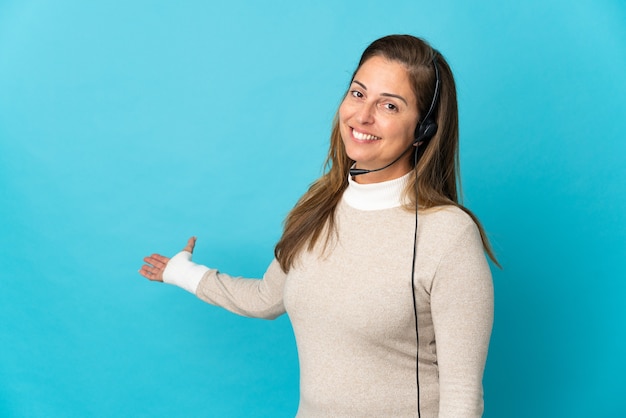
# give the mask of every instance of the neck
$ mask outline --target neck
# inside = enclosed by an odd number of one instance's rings
[[[385,181],[368,184],[358,183],[352,178],[348,177],[348,187],[344,193],[343,198],[346,203],[352,207],[362,210],[378,210],[401,206],[406,203],[404,191],[411,178],[411,172],[392,180]]]

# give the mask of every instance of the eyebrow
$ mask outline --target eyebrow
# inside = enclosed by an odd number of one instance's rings
[[[396,98],[402,101],[408,106],[408,101],[407,103],[406,99],[399,95],[390,93],[381,93],[382,96]],[[367,87],[362,83],[357,80],[353,80],[352,82],[357,84],[361,86],[364,90],[367,90]]]

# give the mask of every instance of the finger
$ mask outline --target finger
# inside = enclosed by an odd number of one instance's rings
[[[140,274],[141,273],[146,276],[152,276],[158,273],[161,269],[158,268],[150,265],[143,265],[140,270]]]
[[[140,268],[147,273],[152,274],[156,273],[157,271],[161,270],[160,268],[149,264],[145,264]]]
[[[187,244],[183,250],[183,251],[187,251],[191,253],[193,253],[196,241],[196,237],[192,237],[188,240]]]
[[[145,270],[143,266],[138,270],[139,274],[147,278],[148,278],[148,274]]]
[[[139,271],[140,274],[146,278],[152,281],[162,281],[162,270],[158,268],[147,265],[143,265]]]
[[[159,267],[163,267],[168,263],[169,259],[170,258],[157,254],[151,254],[153,255],[144,258],[143,260],[148,264]]]
[[[164,256],[159,254],[153,254],[149,257],[157,261],[162,263],[166,263],[169,261],[169,257]]]
[[[153,276],[154,278],[154,274],[152,271],[150,266],[145,265],[141,267],[141,268],[139,271],[140,274],[146,278],[152,280]]]

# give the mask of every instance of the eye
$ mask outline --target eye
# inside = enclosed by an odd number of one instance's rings
[[[349,93],[352,97],[357,98],[362,98],[364,97],[363,93],[357,90],[351,90]]]
[[[389,111],[394,112],[398,110],[398,108],[395,104],[391,103],[384,103],[383,106],[384,109]]]

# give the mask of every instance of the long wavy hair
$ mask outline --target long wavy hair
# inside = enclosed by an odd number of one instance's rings
[[[414,162],[416,155],[410,156],[413,175],[404,192],[407,197],[406,209],[414,211],[417,205],[422,210],[453,204],[466,212],[478,226],[485,251],[494,263],[499,266],[481,223],[473,213],[461,204],[461,192],[459,162],[459,135],[457,102],[455,82],[450,68],[444,57],[424,40],[410,35],[391,35],[376,40],[365,49],[351,78],[351,82],[361,66],[370,58],[378,56],[403,64],[407,71],[417,102],[419,116],[426,115],[433,99],[436,81],[433,61],[436,57],[440,80],[440,89],[436,112],[437,133],[428,141],[427,146],[418,147],[417,166]],[[336,114],[332,126],[329,151],[325,163],[325,172],[298,201],[285,220],[283,235],[275,247],[275,256],[284,272],[288,272],[293,265],[299,253],[305,249],[312,250],[321,237],[327,241],[335,229],[335,210],[348,184],[347,178],[350,167],[355,163],[346,153],[340,132],[338,114]]]

